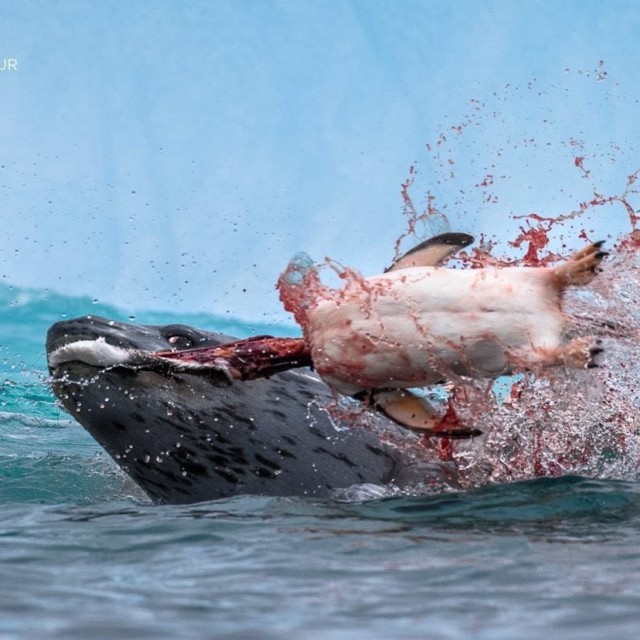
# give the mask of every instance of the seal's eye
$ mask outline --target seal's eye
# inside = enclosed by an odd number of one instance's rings
[[[160,332],[163,337],[173,349],[182,350],[193,348],[199,345],[202,340],[202,334],[187,325],[177,324],[173,324],[160,328]]]
[[[186,336],[182,335],[172,335],[167,338],[167,340],[171,345],[171,346],[177,349],[188,349],[194,347],[194,341],[190,338]]]

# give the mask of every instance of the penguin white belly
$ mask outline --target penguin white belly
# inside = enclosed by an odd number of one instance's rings
[[[560,306],[560,292],[551,270],[522,268],[467,270],[452,270],[433,267],[413,267],[349,283],[335,299],[319,301],[310,312],[305,334],[310,346],[314,365],[321,376],[344,394],[374,388],[402,388],[433,384],[454,376],[491,377],[544,364],[545,358],[561,345],[564,319]]]

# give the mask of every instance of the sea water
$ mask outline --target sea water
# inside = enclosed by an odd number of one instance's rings
[[[2,286],[0,296],[0,639],[234,638],[429,638],[519,638],[608,639],[636,637],[640,623],[640,489],[626,451],[626,464],[532,468],[529,478],[524,464],[512,478],[483,449],[478,453],[500,473],[478,482],[479,470],[463,447],[459,456],[469,469],[467,491],[351,502],[246,496],[189,506],[155,506],[124,476],[85,431],[58,407],[47,387],[44,341],[48,325],[60,319],[88,313],[126,320],[128,315],[93,301]],[[183,322],[240,336],[274,330],[212,317],[140,314],[137,322]],[[537,454],[529,441],[517,443],[525,458]],[[492,449],[505,455],[507,445],[502,441]]]

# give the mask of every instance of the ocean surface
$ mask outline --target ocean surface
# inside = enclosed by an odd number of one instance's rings
[[[47,386],[44,345],[46,328],[57,320],[89,313],[127,320],[128,314],[88,299],[70,298],[44,291],[28,291],[0,285],[0,639],[242,638],[317,639],[403,638],[430,639],[468,638],[513,640],[517,638],[618,639],[637,637],[640,626],[640,487],[629,468],[619,474],[562,475],[475,486],[464,492],[418,497],[398,497],[354,503],[247,496],[184,507],[152,505],[75,422],[57,406]],[[241,336],[278,329],[207,316],[183,316],[147,313],[135,315],[138,322],[184,322]]]

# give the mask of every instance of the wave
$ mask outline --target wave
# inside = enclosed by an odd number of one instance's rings
[[[637,483],[617,480],[602,480],[577,476],[564,476],[555,478],[540,478],[513,483],[487,486],[464,492],[425,497],[410,497],[368,502],[361,505],[349,505],[346,510],[370,518],[402,522],[416,526],[429,526],[445,529],[503,532],[526,528],[531,532],[538,528],[549,534],[557,528],[566,528],[567,522],[573,522],[572,529],[576,534],[582,521],[589,530],[597,523],[605,524],[640,519],[640,488]]]
[[[587,541],[590,536],[625,535],[620,523],[630,527],[640,522],[640,488],[637,483],[611,480],[600,480],[574,476],[557,478],[540,478],[504,485],[493,485],[467,491],[428,496],[405,496],[356,502],[340,502],[303,498],[281,498],[250,496],[240,496],[187,506],[154,506],[141,501],[70,505],[55,514],[71,520],[127,519],[126,529],[132,531],[138,526],[147,527],[149,518],[153,517],[155,530],[166,529],[167,534],[183,535],[185,520],[224,523],[235,528],[255,522],[276,519],[284,528],[311,521],[316,531],[330,534],[385,533],[391,527],[400,526],[419,535],[420,531],[490,534],[515,534],[540,535],[555,538],[580,538]],[[219,528],[205,527],[219,536]]]

